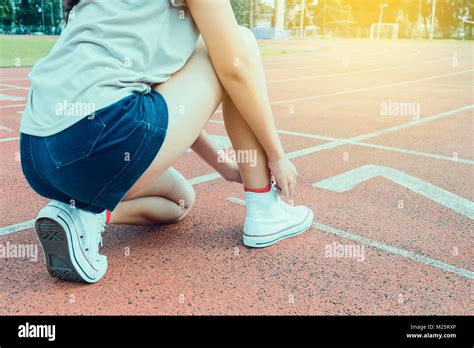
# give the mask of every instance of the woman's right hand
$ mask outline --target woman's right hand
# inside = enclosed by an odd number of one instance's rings
[[[293,196],[295,193],[297,178],[298,173],[295,167],[290,160],[285,157],[281,159],[274,161],[268,160],[268,166],[275,180],[277,185],[277,189],[281,191],[283,195],[288,196],[288,195]]]

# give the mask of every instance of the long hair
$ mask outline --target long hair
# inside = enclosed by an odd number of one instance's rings
[[[63,14],[65,22],[67,23],[69,18],[69,15],[73,7],[78,4],[80,0],[62,0],[63,2]]]

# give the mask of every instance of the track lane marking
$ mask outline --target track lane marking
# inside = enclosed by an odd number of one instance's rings
[[[347,95],[357,93],[400,86],[414,84],[421,82],[429,81],[443,78],[448,77],[460,75],[470,72],[474,72],[474,69],[469,69],[447,74],[435,75],[423,78],[412,80],[407,80],[395,83],[379,85],[368,87],[361,88],[351,89],[335,92],[320,94],[309,96],[297,98],[277,100],[277,101],[270,102],[270,105],[278,105],[304,102],[324,98],[343,95]],[[222,108],[215,111],[213,115],[222,114]]]
[[[0,138],[0,142],[4,142],[11,141],[19,140],[19,137],[11,137],[9,138]]]
[[[26,99],[23,97],[19,97],[13,96],[6,94],[0,94],[0,101],[22,101]]]
[[[301,102],[323,98],[335,96],[344,95],[369,91],[386,88],[412,84],[439,79],[446,77],[456,76],[459,75],[474,71],[474,69],[468,69],[457,72],[446,74],[430,76],[428,77],[412,80],[407,80],[395,83],[379,85],[368,87],[361,88],[351,89],[335,92],[315,95],[297,98],[279,100],[279,101],[270,102],[270,105],[278,105],[290,103]],[[26,106],[26,104],[19,104],[15,105],[10,105],[0,106],[0,108],[11,108],[15,107]],[[218,114],[222,113],[222,109],[218,109],[214,114]],[[27,90],[30,88],[24,87],[21,88]]]
[[[0,81],[16,81],[25,80],[29,80],[29,78],[27,77],[21,77],[17,78],[0,78]]]
[[[382,52],[380,49],[375,50],[369,54],[357,56],[350,56],[356,53],[361,53],[361,49],[356,49],[354,53],[349,54],[335,58],[331,58],[324,61],[320,61],[321,64],[317,64],[307,65],[308,68],[314,67],[325,66],[329,66],[336,62],[339,62],[345,58],[352,57],[357,59],[356,63],[360,61],[362,62],[367,61],[367,57],[377,57],[384,54],[389,52],[389,49],[385,48]],[[332,53],[323,51],[313,52],[318,54],[309,55],[304,57],[300,55],[293,58],[296,59],[286,59],[282,61],[274,62],[263,61],[263,65],[270,70],[276,70],[280,68],[277,67],[273,68],[273,66],[278,65],[291,64],[295,64],[307,62],[312,59],[319,60],[321,56],[326,57]],[[415,53],[415,55],[421,54],[421,50],[419,53]],[[420,50],[414,49],[415,52]],[[370,60],[373,61],[373,59]]]
[[[349,191],[360,184],[377,177],[382,177],[395,183],[460,214],[474,220],[474,202],[450,192],[440,187],[396,169],[390,167],[370,164],[371,165],[365,165],[319,181],[310,186],[314,187],[340,193]]]
[[[414,84],[421,82],[430,81],[447,77],[455,76],[465,74],[469,72],[473,72],[474,69],[468,69],[457,72],[446,74],[436,75],[428,77],[412,80],[407,80],[394,83],[373,86],[346,90],[303,97],[288,99],[272,102],[271,101],[271,105],[278,105],[291,103],[302,102],[323,98],[351,94],[370,91],[387,88],[396,87],[407,85]]]
[[[471,104],[461,107],[437,114],[429,116],[424,117],[420,119],[411,121],[406,123],[376,131],[357,136],[343,140],[339,140],[324,144],[319,145],[301,150],[298,150],[288,154],[288,158],[293,158],[312,153],[337,147],[344,145],[350,144],[364,140],[376,137],[380,135],[400,130],[446,117],[448,117],[460,112],[474,109],[474,104]]]
[[[0,130],[3,130],[10,133],[14,131],[13,129],[3,126],[0,125]]]
[[[395,255],[439,269],[443,271],[453,273],[468,279],[474,279],[474,272],[464,268],[459,267],[419,254],[384,243],[368,238],[361,236],[357,234],[333,227],[314,221],[312,225],[315,229],[362,244]],[[234,197],[228,197],[227,200],[233,203],[236,203],[245,206],[245,201]]]
[[[28,221],[23,222],[16,224],[15,224],[0,228],[0,236],[6,235],[12,233],[18,232],[24,230],[34,227],[34,224],[35,220],[30,220]]]
[[[382,150],[407,154],[422,157],[430,158],[464,164],[474,165],[474,160],[465,159],[461,158],[454,158],[452,157],[424,152],[397,147],[362,142],[356,141],[358,142],[349,141],[343,138],[338,138],[308,133],[292,131],[277,130],[277,133],[287,135],[300,137],[321,140],[337,142],[345,142],[349,145],[354,145]],[[210,120],[209,122],[211,123],[223,125],[225,123],[220,120]]]
[[[19,90],[28,90],[31,88],[27,87],[19,86],[6,84],[0,83],[0,86],[4,87],[13,88]]]
[[[27,105],[25,104],[16,104],[12,105],[0,105],[0,109],[12,108],[21,107],[23,107]]]
[[[273,80],[268,80],[267,82],[268,84],[285,82],[305,80],[310,80],[318,78],[347,76],[364,73],[371,72],[376,72],[383,71],[394,70],[407,67],[413,67],[419,65],[428,64],[441,61],[452,59],[452,56],[428,61],[426,61],[413,64],[408,64],[378,68],[371,69],[346,72],[337,73],[329,74],[316,75],[296,77],[292,78],[288,78]]]
[[[312,68],[329,66],[333,66],[335,62],[341,62],[343,59],[348,58],[352,58],[349,56],[341,56],[341,57],[326,61],[328,62],[326,63],[301,66],[300,65],[292,67],[292,69],[301,69]],[[389,51],[390,50],[386,49],[383,51],[381,51],[375,54],[369,55],[365,57],[361,57],[354,60],[349,59],[349,62],[353,62],[357,63],[359,62],[363,63],[373,61],[375,61],[375,59],[367,59],[367,57],[371,58],[373,57],[377,57],[389,52]],[[281,71],[281,68],[275,67],[276,68],[268,67],[265,71],[270,71],[274,70]],[[416,55],[420,54],[422,52],[415,54]]]

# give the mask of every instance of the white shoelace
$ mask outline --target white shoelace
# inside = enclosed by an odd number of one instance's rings
[[[287,213],[290,214],[294,213],[293,212],[291,209],[292,207],[282,200],[280,196],[278,195],[277,194],[277,198],[279,206]]]
[[[103,242],[102,235],[105,231],[105,225],[102,220],[103,220],[101,214],[99,214],[97,215],[99,227],[99,232],[97,236],[97,241],[96,239],[97,246],[100,245],[100,247],[103,247]]]
[[[105,229],[105,225],[102,218],[101,214],[97,214],[98,232],[96,236],[96,240],[94,244],[90,247],[92,247],[95,254],[99,255],[99,244],[101,248],[102,246],[103,248],[103,243],[102,234],[104,233]],[[99,259],[96,260],[99,261]]]

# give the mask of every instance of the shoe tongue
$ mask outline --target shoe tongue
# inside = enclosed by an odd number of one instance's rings
[[[100,213],[100,221],[101,225],[105,225],[107,218],[106,213],[106,209],[104,212]]]

